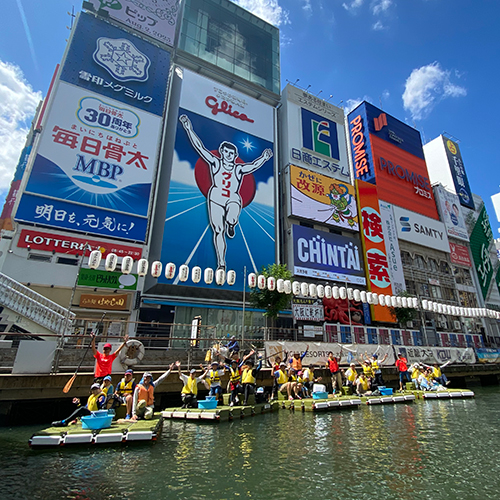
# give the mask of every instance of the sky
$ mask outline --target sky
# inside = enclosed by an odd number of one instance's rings
[[[500,16],[500,2],[492,0],[234,0],[238,4],[280,28],[281,50],[281,88],[289,82],[348,110],[366,100],[419,130],[425,143],[444,133],[459,143],[471,189],[485,201],[495,236],[500,227],[490,197],[500,191],[500,156],[496,154],[498,142],[495,124],[500,115],[498,95],[500,40],[497,27]],[[9,187],[30,123],[39,100],[46,94],[55,66],[62,58],[69,32],[72,8],[80,10],[82,2],[67,0],[5,0],[4,13],[0,19],[0,192],[1,206]]]

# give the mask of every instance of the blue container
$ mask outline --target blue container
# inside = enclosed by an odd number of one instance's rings
[[[328,392],[314,392],[312,393],[313,399],[328,399]]]
[[[392,395],[393,395],[393,389],[391,388],[384,388],[380,387],[378,388],[381,394],[385,396]]]
[[[81,417],[82,425],[82,429],[100,430],[102,429],[109,428],[113,419],[113,415],[97,416],[92,415],[90,416]]]
[[[109,413],[108,415],[108,410],[100,410],[96,411],[93,411],[92,414],[93,416],[98,417],[105,417],[110,415]]]
[[[205,401],[214,401],[216,400],[216,396],[206,396]]]
[[[217,402],[216,400],[210,401],[212,400],[200,400],[202,401],[198,401],[198,408],[203,409],[216,409],[217,407]]]

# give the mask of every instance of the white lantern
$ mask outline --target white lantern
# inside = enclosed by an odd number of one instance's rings
[[[182,264],[179,268],[179,276],[178,274],[179,281],[183,282],[187,281],[187,280],[189,276],[189,269],[188,265],[184,264]]]
[[[139,260],[137,264],[137,272],[139,276],[144,276],[147,274],[148,270],[149,264],[147,259],[145,259],[143,258]]]
[[[427,299],[423,299],[421,303],[422,304],[422,308],[425,310],[427,310],[428,306],[428,301]]]
[[[301,288],[301,295],[305,297],[309,296],[308,295],[309,288],[308,284],[303,282],[300,286]]]
[[[401,304],[403,308],[408,308],[408,301],[407,297],[400,297],[401,299]]]
[[[161,262],[159,261],[154,261],[151,267],[151,273],[152,277],[157,278],[158,278],[161,276],[162,270],[163,267]]]
[[[396,306],[399,308],[403,307],[402,306],[402,297],[398,296],[396,296]]]
[[[351,288],[347,288],[347,296],[348,300],[353,300],[354,298],[354,290]]]
[[[267,278],[267,289],[271,291],[274,291],[276,288],[276,281],[274,277],[271,276]]]
[[[115,270],[117,263],[118,259],[117,255],[113,253],[109,253],[106,258],[105,263],[105,270],[109,272],[113,272]]]
[[[433,302],[432,305],[432,311],[434,312],[438,312],[438,304],[435,302]]]
[[[340,287],[339,290],[339,294],[341,299],[344,300],[347,298],[347,291],[345,287]]]
[[[361,302],[366,303],[367,303],[368,300],[367,295],[368,295],[366,291],[361,291],[360,294],[360,298]]]
[[[165,266],[165,277],[168,279],[173,279],[175,275],[176,270],[176,266],[174,263],[170,262]]]
[[[191,275],[191,280],[195,283],[199,283],[201,280],[202,275],[202,271],[201,267],[197,266],[195,266],[192,268]]]
[[[340,290],[338,286],[333,286],[332,289],[332,295],[334,299],[339,299],[340,295]]]
[[[232,286],[235,284],[236,278],[236,273],[234,270],[230,270],[227,272],[227,276],[226,278],[228,285]]]
[[[255,288],[257,284],[257,277],[255,273],[250,273],[248,276],[248,284],[249,288]]]
[[[353,292],[353,296],[354,300],[358,302],[361,301],[361,294],[360,290],[356,289],[354,289]]]
[[[204,271],[204,280],[206,284],[211,284],[213,281],[214,276],[214,272],[212,268],[206,268]]]
[[[284,283],[284,292],[288,295],[290,295],[292,291],[292,285],[290,280],[285,280]]]
[[[377,305],[379,302],[379,295],[376,293],[372,293],[372,301],[374,305]]]
[[[317,294],[318,298],[323,298],[325,294],[325,289],[323,285],[318,285],[317,288]]]
[[[373,304],[373,293],[371,292],[365,292],[366,294],[366,302],[369,304]]]
[[[280,278],[276,282],[276,288],[279,293],[284,293],[284,280]]]
[[[325,288],[325,297],[328,299],[332,298],[332,287],[330,285],[326,285]]]
[[[393,307],[397,307],[397,297],[395,296],[391,296],[390,298],[391,306]]]
[[[131,256],[127,256],[122,259],[121,268],[121,270],[123,274],[129,274],[132,270],[133,264],[133,260]]]
[[[217,285],[222,286],[224,283],[226,279],[226,271],[222,268],[218,268],[216,271],[215,276],[215,280]]]
[[[294,281],[292,284],[292,287],[293,295],[298,296],[300,293],[301,289],[301,285],[298,281]]]
[[[264,290],[266,286],[266,277],[263,275],[258,275],[257,279],[257,283],[258,287],[260,290]]]
[[[381,306],[385,306],[386,304],[386,296],[384,294],[380,294],[378,297],[380,307]]]
[[[99,266],[102,258],[102,254],[99,250],[95,250],[90,253],[90,254],[88,262],[88,267],[91,269],[97,269]]]
[[[413,304],[413,308],[417,308],[418,306],[418,299],[417,297],[413,297],[412,300]]]

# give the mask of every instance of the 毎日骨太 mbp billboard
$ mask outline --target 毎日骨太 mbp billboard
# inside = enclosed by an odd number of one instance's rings
[[[177,130],[161,256],[162,262],[173,262],[178,266],[185,263],[192,267],[235,270],[238,278],[232,289],[242,289],[244,267],[248,272],[259,272],[262,267],[275,262],[275,210],[274,205],[273,108],[226,87],[184,69],[180,107],[176,126]],[[162,276],[158,282],[168,282]],[[186,285],[197,286],[189,280]],[[202,282],[198,286],[209,286]]]

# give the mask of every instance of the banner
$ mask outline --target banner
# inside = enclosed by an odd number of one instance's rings
[[[472,263],[470,259],[469,252],[468,248],[466,246],[450,242],[450,256],[452,264],[464,265],[462,266],[472,267]]]
[[[474,210],[475,208],[472,194],[466,174],[458,144],[450,139],[441,136],[445,144],[445,149],[456,192],[460,200],[461,205]]]
[[[307,298],[294,297],[292,306],[293,316],[295,320],[300,321],[305,321],[324,322],[324,311],[322,301],[321,299]]]
[[[120,272],[113,272],[82,268],[79,273],[77,286],[83,286],[99,288],[105,288],[129,290],[137,290],[137,283],[138,275],[133,273],[129,274],[123,274]]]
[[[467,241],[469,241],[469,237],[461,207],[459,197],[443,188],[442,186],[438,185],[434,189],[441,219],[445,226],[448,236]]]
[[[353,186],[314,172],[291,165],[290,170],[290,181],[291,215],[296,217],[308,219],[332,226],[358,231],[359,227],[355,191]]]
[[[476,348],[476,352],[479,363],[500,363],[500,349],[482,348]]]
[[[361,242],[357,236],[348,237],[308,228],[303,226],[293,225],[292,230],[293,235],[294,275],[322,278],[337,281],[365,285],[366,281],[362,259]]]
[[[125,294],[98,295],[96,294],[83,294],[80,296],[79,307],[82,308],[92,309],[121,310],[127,310],[127,299],[129,295]]]
[[[441,365],[451,360],[451,364],[459,363],[464,364],[474,364],[476,361],[475,353],[473,348],[439,347],[417,347],[399,346],[395,348],[398,353],[400,352],[408,359],[408,365],[416,362],[431,365],[437,363]]]
[[[136,30],[149,36],[163,43],[173,46],[174,43],[180,0],[141,0],[140,2],[136,0],[124,0],[107,2],[102,0],[87,0],[92,3],[96,11],[101,10],[105,11],[110,18],[121,22],[129,28]]]

